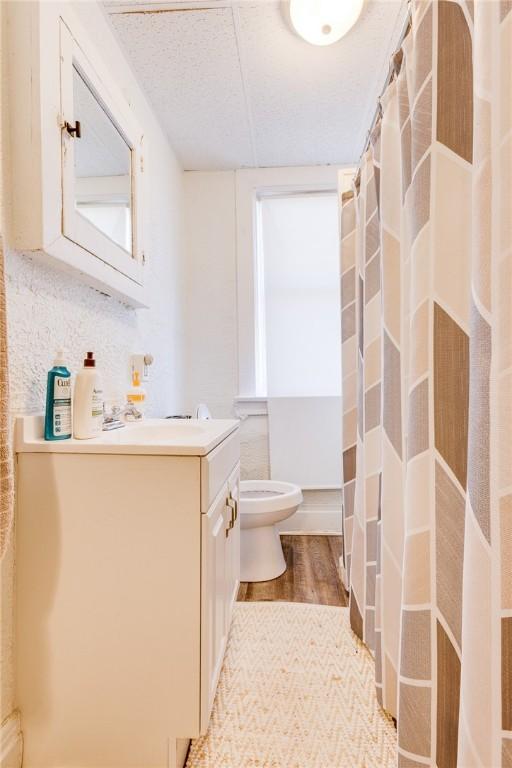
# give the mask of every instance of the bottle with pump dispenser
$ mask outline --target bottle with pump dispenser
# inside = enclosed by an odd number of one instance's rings
[[[87,352],[87,356],[84,360],[83,367],[77,375],[74,389],[73,408],[73,436],[78,439],[87,439],[96,437],[101,434],[103,426],[103,394],[101,382],[93,352]]]
[[[128,411],[126,412],[125,419],[128,420],[132,420],[135,418],[143,418],[146,400],[146,391],[141,385],[139,372],[135,369],[132,374],[132,387],[127,393],[126,398],[129,405],[131,405],[137,414],[136,417]]]
[[[53,368],[48,373],[44,434],[45,440],[63,440],[71,438],[72,432],[71,374],[66,365],[63,349],[58,349]]]

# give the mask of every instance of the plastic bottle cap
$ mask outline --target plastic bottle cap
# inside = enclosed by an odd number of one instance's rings
[[[84,367],[95,367],[96,363],[93,352],[87,352],[87,356],[84,360]]]
[[[65,350],[61,347],[62,348],[58,348],[54,361],[54,366],[58,366],[60,367],[65,366],[66,362]]]

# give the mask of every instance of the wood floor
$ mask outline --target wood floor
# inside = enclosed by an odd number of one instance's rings
[[[284,574],[276,579],[270,581],[254,583],[241,583],[238,595],[238,601],[281,601],[311,603],[340,606],[348,606],[348,598],[338,575],[338,564],[341,553],[341,536],[288,535],[281,537],[287,568]]]

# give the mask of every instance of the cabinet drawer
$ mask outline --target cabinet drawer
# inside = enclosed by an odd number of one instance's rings
[[[201,513],[206,514],[211,504],[219,492],[234,468],[238,463],[240,459],[240,446],[239,431],[238,429],[232,434],[205,457],[201,459]]]

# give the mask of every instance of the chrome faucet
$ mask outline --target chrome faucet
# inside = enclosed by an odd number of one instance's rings
[[[133,403],[128,401],[122,409],[121,409],[120,413],[126,421],[137,421],[143,418],[143,412],[136,407]]]
[[[108,431],[124,427],[125,423],[122,419],[126,421],[137,421],[143,418],[143,414],[132,402],[127,402],[124,407],[114,404],[109,412],[104,407],[103,420],[103,431]]]

